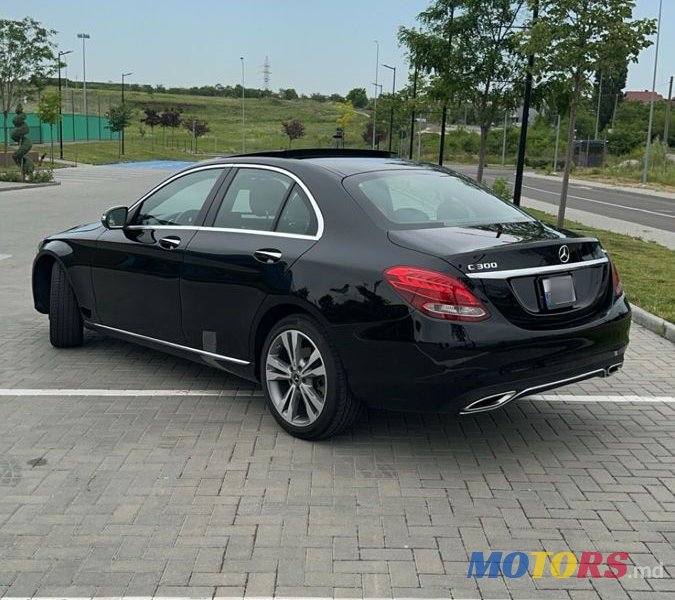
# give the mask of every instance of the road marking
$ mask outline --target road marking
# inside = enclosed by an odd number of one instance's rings
[[[126,390],[122,389],[51,389],[47,388],[35,389],[19,388],[15,389],[9,388],[0,388],[0,396],[104,396],[127,397],[146,397],[169,396],[232,396],[237,395],[237,391],[201,390],[183,390],[165,389],[144,390],[130,389]]]
[[[659,403],[675,403],[675,396],[649,396],[627,395],[623,396],[615,395],[580,395],[560,394],[561,395],[550,394],[546,395],[536,395],[524,397],[522,399],[551,402],[585,402],[616,403],[631,403],[636,402]]]
[[[675,219],[675,215],[671,215],[659,212],[638,208],[602,201],[587,198],[568,194],[568,198],[572,198],[618,208],[640,212],[663,217]],[[560,192],[554,192],[531,186],[523,185],[523,187],[533,190],[557,196],[559,196]]]
[[[149,389],[145,390],[137,389],[61,389],[39,388],[0,388],[0,396],[43,397],[63,397],[70,396],[89,397],[93,396],[106,397],[197,397],[201,396],[222,397],[242,396],[237,390],[197,390],[175,389]],[[659,403],[675,403],[675,396],[601,395],[542,394],[523,397],[522,399],[551,402],[572,402],[631,403],[636,402]]]
[[[0,260],[8,259],[11,258],[12,255],[8,254],[0,254]]]

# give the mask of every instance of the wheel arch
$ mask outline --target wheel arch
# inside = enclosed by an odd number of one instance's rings
[[[32,290],[35,309],[39,312],[45,314],[49,313],[51,285],[51,273],[54,264],[58,262],[62,267],[68,280],[72,284],[68,270],[69,257],[72,253],[72,248],[67,244],[60,241],[53,241],[44,246],[34,261],[32,273]]]
[[[252,336],[251,345],[255,379],[259,379],[259,370],[263,346],[269,333],[278,322],[287,317],[295,314],[309,316],[323,323],[325,322],[319,311],[307,303],[303,303],[286,300],[274,304],[261,307],[256,318],[256,324],[252,331]]]

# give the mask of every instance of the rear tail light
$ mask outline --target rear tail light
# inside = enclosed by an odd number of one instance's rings
[[[611,269],[613,286],[615,299],[618,299],[623,293],[623,287],[617,270],[614,263],[610,260]]]
[[[411,267],[398,266],[390,268],[385,271],[385,276],[387,280],[404,300],[428,316],[440,319],[459,321],[479,321],[489,318],[489,313],[469,288],[456,278],[438,272]]]

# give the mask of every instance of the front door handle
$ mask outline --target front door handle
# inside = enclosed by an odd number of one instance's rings
[[[160,246],[166,249],[172,250],[177,248],[180,246],[181,240],[178,236],[168,236],[160,239],[159,242]]]
[[[259,249],[254,252],[254,257],[259,261],[267,264],[274,263],[278,262],[282,256],[282,252],[278,250],[274,249]]]

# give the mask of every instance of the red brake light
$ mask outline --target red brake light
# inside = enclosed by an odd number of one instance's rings
[[[401,297],[417,309],[429,316],[440,319],[462,321],[480,321],[489,317],[489,313],[475,295],[458,279],[438,272],[411,267],[398,266],[390,268],[385,271],[385,277]]]
[[[617,270],[613,262],[610,260],[611,269],[614,292],[615,298],[619,298],[623,293],[623,287]]]

